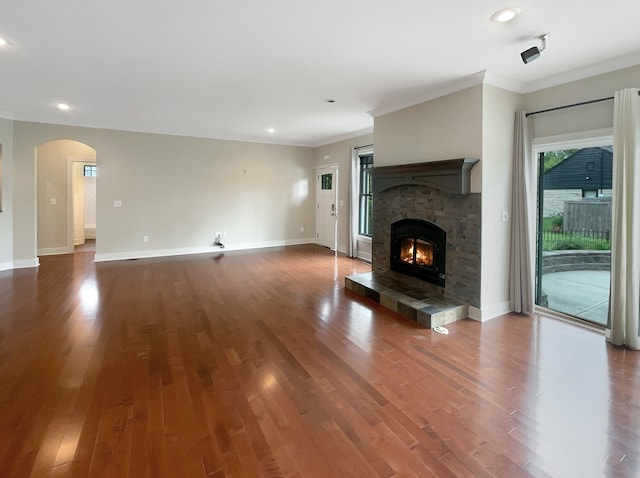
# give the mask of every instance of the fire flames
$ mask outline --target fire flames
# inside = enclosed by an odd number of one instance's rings
[[[422,266],[433,266],[433,248],[432,244],[418,240],[405,240],[402,245],[401,258],[402,261]],[[415,263],[414,260],[414,250],[415,252]]]

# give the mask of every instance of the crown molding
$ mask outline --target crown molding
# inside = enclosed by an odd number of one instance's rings
[[[524,84],[520,92],[524,94],[530,93],[596,76],[635,66],[640,65],[640,52],[633,53],[583,67],[537,80]]]

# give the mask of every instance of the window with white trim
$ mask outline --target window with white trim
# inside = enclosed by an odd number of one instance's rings
[[[371,176],[370,172],[373,167],[373,154],[364,154],[359,156],[359,220],[359,234],[365,236],[372,236],[373,203],[372,184]]]

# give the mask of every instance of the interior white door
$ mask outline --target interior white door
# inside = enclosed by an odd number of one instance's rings
[[[337,250],[337,220],[338,216],[337,191],[337,167],[334,166],[318,168],[317,173],[317,202],[316,221],[317,243],[333,250]]]

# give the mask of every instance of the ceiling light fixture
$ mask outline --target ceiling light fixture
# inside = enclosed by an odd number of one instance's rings
[[[274,128],[269,128],[268,127],[267,132],[272,134],[273,132],[274,134],[275,130]]]
[[[521,57],[524,63],[527,64],[537,59],[546,48],[546,41],[550,33],[546,33],[537,37],[541,42],[541,46],[539,47],[534,46],[522,52],[521,53]]]
[[[0,47],[3,46],[10,46],[11,44],[8,40],[2,37],[0,37]]]
[[[500,10],[496,12],[490,17],[490,21],[497,23],[505,23],[511,21],[523,12],[521,9],[516,7],[509,7]]]
[[[70,107],[68,104],[64,103],[57,103],[56,106],[59,109],[65,111],[70,109]]]

